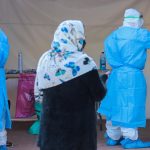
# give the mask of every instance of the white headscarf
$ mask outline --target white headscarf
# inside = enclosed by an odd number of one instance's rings
[[[136,28],[141,28],[143,26],[144,22],[142,14],[135,9],[131,8],[126,10],[125,9],[124,17],[123,26],[131,27]]]
[[[85,43],[84,27],[82,22],[77,20],[69,20],[61,23],[58,27],[54,35],[54,39],[51,45],[51,49],[43,54],[39,61],[37,69],[36,81],[35,86],[35,95],[37,95],[36,89],[44,89],[56,86],[72,79],[82,75],[94,69],[96,69],[96,65],[92,58],[91,58],[86,54],[82,51],[83,47]]]

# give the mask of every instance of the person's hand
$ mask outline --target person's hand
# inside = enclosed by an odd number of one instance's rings
[[[110,75],[111,71],[108,71],[105,73],[108,77]]]

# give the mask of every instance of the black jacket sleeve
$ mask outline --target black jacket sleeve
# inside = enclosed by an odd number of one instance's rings
[[[100,78],[97,70],[93,70],[85,74],[83,78],[82,79],[83,81],[81,82],[84,82],[89,90],[89,94],[91,95],[92,99],[94,99],[94,101],[99,101],[103,99],[106,93],[106,89],[104,83],[101,78]]]

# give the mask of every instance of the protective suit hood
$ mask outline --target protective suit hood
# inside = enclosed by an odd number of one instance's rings
[[[130,8],[131,9],[126,9],[124,15],[123,27],[124,26],[136,28],[141,28],[143,26],[144,22],[142,14],[138,11],[136,9]]]

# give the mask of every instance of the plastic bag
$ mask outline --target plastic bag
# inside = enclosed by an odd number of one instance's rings
[[[40,103],[36,102],[35,105],[35,110],[38,120],[37,118],[37,122],[36,120],[29,129],[30,130],[28,130],[30,134],[37,135],[39,134],[40,128],[40,119],[42,108],[42,103]]]
[[[34,107],[35,100],[34,99],[34,86],[35,78],[35,74],[20,74],[18,84],[17,98],[16,105],[16,110],[15,117],[18,118],[25,118],[33,116],[35,114]]]

